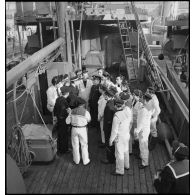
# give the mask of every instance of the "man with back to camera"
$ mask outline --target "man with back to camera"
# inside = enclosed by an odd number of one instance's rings
[[[129,153],[132,154],[132,150],[133,146],[133,144],[135,148],[139,148],[139,146],[138,137],[135,137],[134,132],[135,128],[137,128],[137,119],[138,111],[143,107],[143,103],[140,101],[143,95],[142,91],[138,89],[135,89],[133,92],[132,106],[133,114],[133,122],[132,127],[130,133],[131,134],[129,144]]]
[[[160,193],[169,194],[167,193],[174,194],[188,194],[190,193],[189,184],[190,180],[189,171],[189,158],[188,160],[189,155],[189,151],[188,147],[176,140],[174,140],[172,144],[172,152],[174,157],[174,161],[168,163],[163,169],[163,170],[157,172],[154,177],[154,186],[157,192]]]
[[[156,124],[158,120],[158,117],[161,111],[159,104],[159,102],[157,96],[155,94],[155,89],[154,87],[150,87],[147,89],[147,93],[149,93],[151,95],[152,99],[149,103],[152,109],[154,109],[154,111],[152,115],[151,121],[150,132],[151,137],[149,143],[149,149],[150,151],[154,149],[156,145],[158,140],[158,136],[157,131]]]
[[[58,155],[64,154],[65,153],[69,153],[70,151],[68,147],[68,126],[65,121],[70,111],[69,105],[67,101],[67,97],[69,96],[69,87],[65,86],[61,87],[61,93],[62,95],[56,99],[56,102],[54,108],[54,116],[58,117],[57,118],[57,151]]]
[[[81,150],[83,163],[84,165],[88,165],[90,162],[88,150],[88,144],[87,125],[90,121],[91,120],[90,113],[86,110],[85,106],[86,102],[82,98],[78,98],[77,101],[77,107],[72,110],[69,115],[66,119],[66,123],[72,125],[71,135],[71,139],[73,151],[73,160],[75,164],[79,164],[80,160],[79,143],[81,144]]]
[[[148,144],[148,140],[150,132],[150,122],[152,115],[153,111],[149,105],[148,107],[149,102],[152,98],[151,95],[146,93],[143,98],[143,103],[144,101],[143,107],[138,111],[137,122],[137,127],[134,131],[135,136],[138,137],[139,141],[140,155],[141,160],[141,164],[139,166],[140,169],[142,169],[149,166],[149,155]]]
[[[130,127],[132,123],[132,110],[124,104],[129,99],[129,95],[125,95],[121,97],[125,100],[120,99],[116,99],[115,102],[115,106],[117,110],[115,114],[114,115],[112,126],[111,136],[110,137],[109,144],[111,147],[114,141],[115,145],[115,150],[116,166],[116,170],[111,174],[116,175],[120,175],[120,176],[124,175],[124,169],[129,169],[129,145],[130,131]]]

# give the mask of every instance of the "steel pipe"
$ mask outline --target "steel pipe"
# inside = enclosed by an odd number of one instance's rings
[[[37,67],[39,62],[40,62],[52,52],[65,42],[63,38],[60,38],[58,39],[44,48],[35,53],[31,56],[13,68],[9,71],[8,70],[6,77],[7,75],[6,84],[6,89],[12,85],[14,83],[26,73],[31,69]]]

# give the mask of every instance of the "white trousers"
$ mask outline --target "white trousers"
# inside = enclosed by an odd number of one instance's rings
[[[102,143],[106,144],[105,143],[105,135],[103,129],[103,123],[104,121],[103,120],[105,119],[101,118],[100,121],[100,125],[101,137]]]
[[[80,160],[79,143],[81,144],[81,150],[83,163],[84,165],[88,163],[89,163],[90,159],[89,161],[88,146],[88,142],[87,131],[86,127],[82,128],[76,128],[72,127],[71,138],[72,145],[73,151],[73,161],[77,164],[79,164]]]
[[[143,131],[138,134],[139,144],[140,152],[140,156],[142,160],[142,164],[143,166],[147,166],[149,163],[149,157],[148,142],[148,138],[150,133],[150,129],[144,129]]]
[[[117,141],[116,143],[115,141],[115,149],[116,165],[116,173],[123,174],[124,174],[124,168],[129,168],[129,138],[127,135],[127,138],[121,138],[119,137]]]

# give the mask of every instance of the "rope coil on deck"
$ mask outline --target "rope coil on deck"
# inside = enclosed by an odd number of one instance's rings
[[[29,151],[28,146],[27,144],[23,133],[20,124],[18,124],[12,127],[13,131],[11,135],[10,141],[8,147],[8,152],[12,158],[16,161],[16,163],[20,170],[22,174],[27,171],[28,167],[30,166],[32,162],[32,158],[31,154],[33,154],[33,153]]]

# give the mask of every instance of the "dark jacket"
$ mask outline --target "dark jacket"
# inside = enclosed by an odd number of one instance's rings
[[[59,122],[59,120],[65,120],[68,115],[67,110],[66,110],[69,106],[68,101],[67,103],[67,99],[62,96],[61,96],[57,98],[56,101],[54,108],[54,116],[56,116]]]
[[[89,105],[90,107],[98,109],[98,102],[99,98],[101,95],[99,91],[99,85],[93,85],[90,92],[89,99]]]
[[[105,134],[105,138],[108,143],[111,134],[112,124],[113,118],[116,111],[117,111],[114,105],[114,100],[109,100],[106,104],[106,106],[104,112],[104,120],[103,129]]]
[[[158,193],[172,193],[176,194],[181,193],[189,193],[189,160],[185,159],[186,160],[172,162],[167,164],[160,174],[161,180],[160,179],[156,179],[154,182],[154,185]]]

